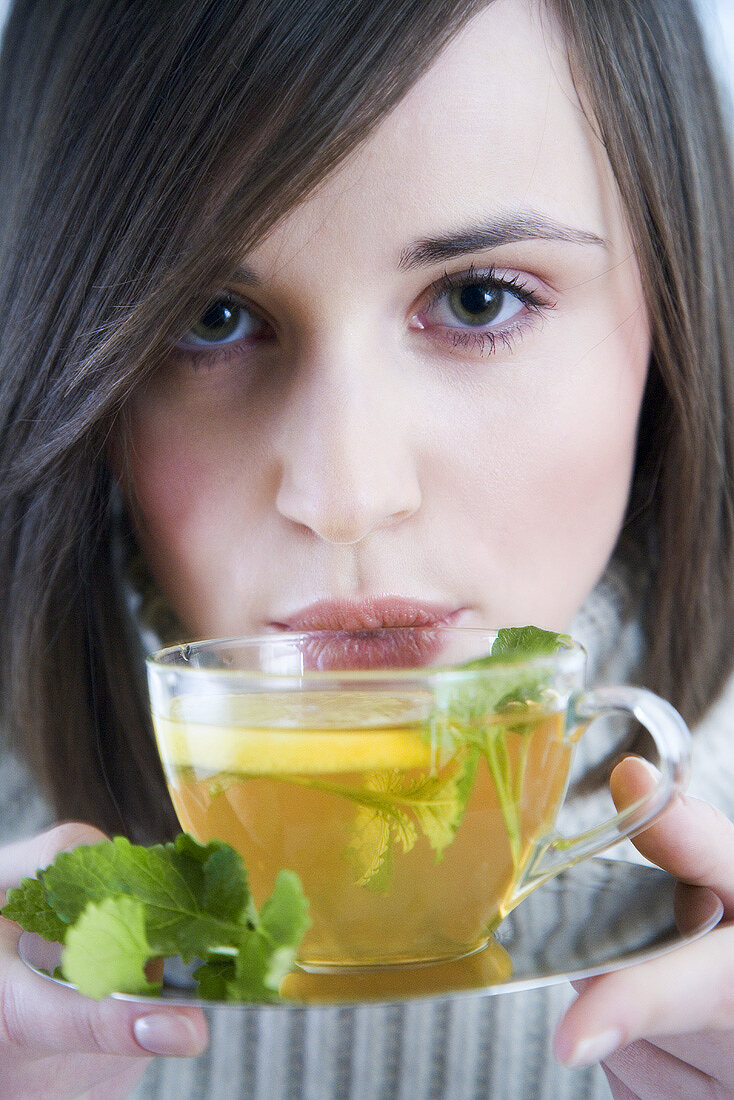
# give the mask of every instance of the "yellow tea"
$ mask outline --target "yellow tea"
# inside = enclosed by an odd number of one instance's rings
[[[271,893],[278,870],[288,868],[300,875],[313,923],[303,941],[298,959],[303,967],[323,968],[402,964],[455,959],[485,945],[491,930],[516,900],[517,885],[544,836],[550,832],[565,790],[572,746],[564,738],[564,715],[532,701],[449,728],[430,716],[430,696],[399,697],[367,692],[342,694],[313,691],[298,693],[291,702],[264,694],[174,699],[168,717],[153,715],[161,758],[181,826],[201,841],[224,839],[242,853],[256,905]]]

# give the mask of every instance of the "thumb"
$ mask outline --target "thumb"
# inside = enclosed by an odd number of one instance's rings
[[[643,856],[685,883],[707,887],[715,892],[724,904],[726,916],[730,919],[734,914],[734,824],[710,804],[687,795],[679,794],[655,822],[634,838],[633,842]],[[610,782],[612,796],[618,811],[648,795],[659,780],[657,770],[638,757],[626,757],[613,771]]]
[[[77,822],[70,822],[57,825],[42,833],[0,848],[0,892],[18,885],[22,877],[35,877],[37,871],[48,866],[60,852],[72,849],[83,844],[93,844],[106,839],[105,834],[93,826]]]
[[[108,998],[99,1003],[39,977],[26,967],[17,954],[17,944],[21,929],[10,921],[0,919],[0,1049],[9,1044],[36,1056],[53,1052],[145,1056],[151,1053],[182,1056],[199,1054],[205,1047],[207,1039],[206,1024],[201,1010],[186,1006],[166,1008],[134,1002],[121,1002]],[[106,839],[104,834],[91,826],[79,823],[65,823],[29,839],[0,848],[0,889],[16,886],[23,877],[33,877],[38,869],[47,866],[60,852]]]

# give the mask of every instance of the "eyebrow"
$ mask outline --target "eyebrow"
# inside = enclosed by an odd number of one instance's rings
[[[234,270],[231,275],[232,281],[244,286],[258,287],[262,285],[262,281],[258,275],[250,268],[243,264],[239,264]]]
[[[398,263],[398,270],[410,270],[417,267],[424,267],[465,254],[488,250],[525,240],[536,239],[597,246],[608,248],[607,242],[595,233],[565,225],[535,211],[527,211],[514,214],[501,214],[486,219],[481,222],[454,232],[434,237],[427,237],[413,242],[402,250]],[[257,287],[263,284],[261,278],[248,266],[240,264],[231,275],[239,285]]]
[[[474,225],[444,235],[423,238],[413,242],[401,251],[398,266],[399,270],[409,270],[418,267],[424,267],[465,254],[497,248],[501,246],[531,239],[557,241],[608,248],[607,242],[595,233],[565,225],[535,211],[525,211],[512,214],[501,214],[490,217]]]

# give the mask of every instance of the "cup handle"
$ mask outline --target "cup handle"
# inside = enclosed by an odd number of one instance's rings
[[[612,686],[586,691],[572,697],[569,704],[568,728],[572,730],[581,725],[585,726],[602,716],[619,713],[633,716],[652,736],[659,755],[660,781],[651,792],[611,818],[580,834],[569,836],[554,833],[549,835],[533,861],[526,869],[514,893],[513,906],[534,888],[576,863],[642,831],[666,808],[673,795],[684,790],[690,777],[691,737],[684,720],[670,704],[646,689],[627,686]]]

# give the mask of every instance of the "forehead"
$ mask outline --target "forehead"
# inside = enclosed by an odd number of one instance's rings
[[[329,253],[351,263],[396,267],[402,246],[429,233],[453,230],[484,216],[528,210],[541,212],[561,223],[599,235],[624,252],[628,247],[619,201],[606,154],[583,111],[570,72],[563,41],[547,7],[538,0],[494,0],[467,24],[374,132],[304,203],[292,210],[250,257],[266,277],[298,264],[305,248],[312,258]]]

